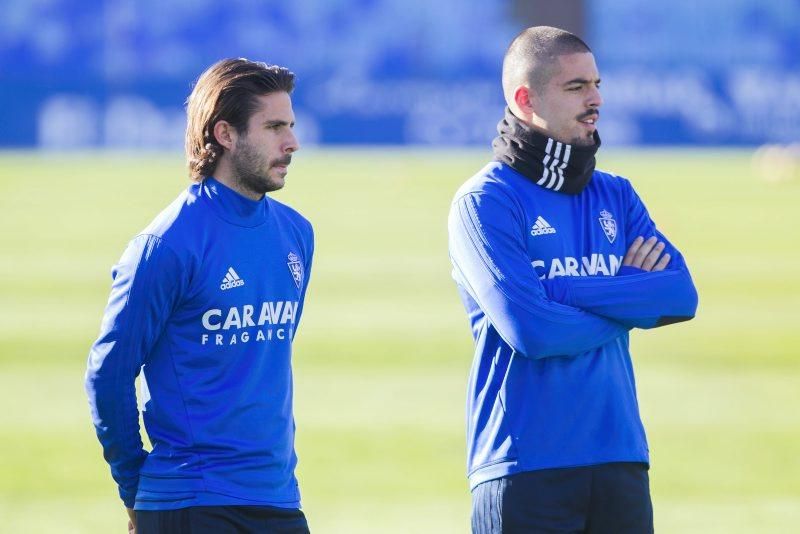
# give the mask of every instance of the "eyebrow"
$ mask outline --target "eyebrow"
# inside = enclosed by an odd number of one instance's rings
[[[594,83],[600,83],[601,79],[599,78],[595,80],[590,80],[582,78],[575,78],[564,83],[563,85],[565,86],[573,84],[580,84],[582,85]]]
[[[289,122],[281,120],[269,120],[265,121],[264,126],[268,127],[281,126],[285,126],[294,127],[295,123],[296,122]]]

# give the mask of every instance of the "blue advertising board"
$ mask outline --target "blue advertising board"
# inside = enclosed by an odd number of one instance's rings
[[[506,45],[523,26],[512,17],[508,1],[306,0],[299,2],[108,0],[51,0],[47,2],[11,1],[5,6],[0,25],[0,96],[3,102],[0,147],[36,147],[53,149],[116,148],[180,148],[185,125],[184,102],[198,74],[222,57],[244,57],[287,66],[299,76],[294,100],[301,140],[307,144],[370,144],[487,145],[503,109],[499,70]],[[792,0],[720,0],[653,3],[630,0],[588,0],[588,40],[596,55],[603,79],[605,106],[600,131],[606,144],[656,144],[743,145],[799,140],[800,132],[800,3]]]

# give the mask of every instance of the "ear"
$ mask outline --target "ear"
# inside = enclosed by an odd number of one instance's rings
[[[213,135],[219,145],[230,151],[236,142],[237,134],[235,128],[226,121],[220,120],[215,123],[213,130]]]
[[[529,87],[523,85],[516,88],[514,95],[514,101],[520,111],[525,115],[529,116],[534,114],[534,107],[535,105],[533,101],[538,97]]]

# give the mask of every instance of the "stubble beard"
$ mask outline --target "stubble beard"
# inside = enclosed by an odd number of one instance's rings
[[[243,137],[236,141],[236,152],[232,159],[232,165],[234,173],[234,178],[240,187],[260,195],[281,189],[284,185],[283,178],[274,178],[269,175],[271,164],[264,159]]]
[[[559,131],[550,130],[533,125],[532,127],[544,135],[562,143],[581,148],[595,146],[594,132],[587,133],[586,135],[580,135],[574,136],[574,131],[570,131],[566,129]]]
[[[569,144],[580,147],[590,147],[595,145],[594,134],[593,132],[585,136],[581,136],[573,138]]]
[[[594,136],[596,128],[586,134],[578,136],[572,139],[571,143],[573,146],[584,147],[590,147],[595,145],[596,143]],[[576,117],[576,121],[582,121],[586,119],[594,117],[595,119],[599,118],[599,111],[597,108],[593,108],[582,113]]]

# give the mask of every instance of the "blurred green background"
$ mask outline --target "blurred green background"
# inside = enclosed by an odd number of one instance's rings
[[[465,475],[464,411],[465,387],[472,356],[468,325],[450,278],[446,244],[446,213],[455,188],[491,158],[488,151],[413,151],[405,149],[304,150],[295,157],[286,188],[275,196],[299,209],[316,225],[317,249],[308,300],[295,351],[298,475],[310,524],[315,533],[467,533],[470,501]],[[693,322],[631,335],[640,401],[652,453],[651,477],[657,532],[684,533],[790,532],[800,523],[800,281],[796,273],[800,262],[800,182],[767,183],[752,176],[750,151],[637,151],[601,152],[600,167],[630,177],[662,230],[683,250],[701,295],[698,316]],[[126,518],[91,425],[82,383],[88,349],[96,335],[110,284],[110,269],[128,241],[188,184],[180,154],[48,154],[7,152],[0,155],[0,402],[0,532],[112,533],[125,531]]]

